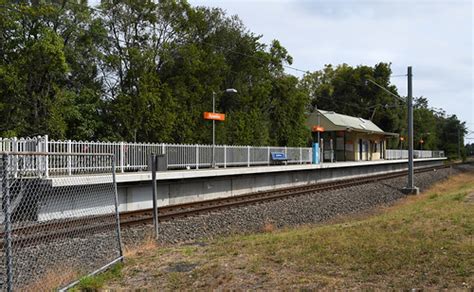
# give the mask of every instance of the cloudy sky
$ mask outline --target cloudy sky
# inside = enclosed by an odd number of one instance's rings
[[[414,95],[428,97],[431,107],[441,107],[451,114],[455,114],[462,120],[466,121],[470,130],[474,131],[473,57],[473,19],[474,9],[472,0],[396,0],[325,0],[189,0],[192,5],[219,7],[225,10],[230,15],[238,15],[249,30],[262,36],[262,40],[267,43],[274,39],[278,39],[294,58],[293,66],[305,70],[313,71],[321,69],[326,64],[373,65],[381,61],[392,63],[393,75],[406,75],[406,67],[412,65],[414,74],[413,85]],[[393,77],[392,82],[398,87],[400,95],[406,95],[406,77]],[[301,77],[300,72],[288,70],[287,72]]]
[[[473,57],[473,4],[471,0],[457,1],[402,1],[359,1],[341,0],[321,1],[299,0],[262,0],[258,1],[232,0],[191,0],[191,4],[219,7],[231,14],[237,14],[252,32],[263,35],[262,41],[268,43],[273,39],[279,39],[294,58],[294,67],[312,71],[321,69],[326,64],[336,64],[347,63],[351,65],[373,65],[381,61],[392,63],[393,75],[406,75],[406,66],[413,66],[413,85],[414,95],[428,97],[431,106],[444,108],[448,113],[455,114],[461,119],[466,121],[470,130],[474,132]],[[393,77],[392,82],[397,85],[400,95],[406,95],[406,77]],[[298,75],[302,74],[288,69],[288,73]]]

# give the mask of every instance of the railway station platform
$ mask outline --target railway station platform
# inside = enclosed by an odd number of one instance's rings
[[[158,206],[164,206],[239,195],[267,190],[340,180],[405,170],[409,167],[406,159],[404,160],[388,160],[328,163],[268,166],[221,168],[217,169],[180,170],[157,172]],[[151,172],[135,172],[133,173],[119,173],[116,177],[119,197],[120,211],[128,211],[152,208]],[[56,210],[39,210],[40,214],[47,213],[50,218],[53,212],[56,217],[61,217],[67,210],[71,206],[82,209],[84,214],[91,214],[92,210],[99,210],[101,206],[89,206],[90,202],[78,197],[75,202],[55,202]],[[59,188],[70,185],[71,182],[87,185],[102,183],[109,178],[102,175],[89,175],[79,176],[75,175],[73,180],[68,177],[50,177],[51,186]],[[415,159],[415,168],[443,165],[445,158],[425,158],[423,159]]]

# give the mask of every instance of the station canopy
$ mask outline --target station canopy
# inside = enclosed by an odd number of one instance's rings
[[[395,133],[385,132],[374,123],[372,121],[358,117],[356,117],[340,114],[333,111],[317,110],[309,115],[306,123],[310,130],[313,126],[322,126],[325,131],[348,131],[361,132],[371,134],[379,134],[387,136],[398,136],[399,134]],[[320,125],[318,125],[318,114],[319,112]]]

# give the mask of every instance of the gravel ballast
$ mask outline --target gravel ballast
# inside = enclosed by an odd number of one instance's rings
[[[315,193],[252,205],[239,207],[211,213],[159,223],[159,241],[166,244],[172,243],[196,241],[209,238],[237,233],[259,232],[264,230],[265,226],[271,225],[277,228],[324,222],[341,215],[352,214],[367,211],[377,206],[389,205],[406,196],[402,191],[407,182],[407,177],[400,177],[337,190]],[[415,176],[416,185],[422,191],[434,183],[441,181],[459,170],[448,168],[417,174]],[[143,225],[123,228],[122,234],[125,245],[136,245],[146,238],[152,236],[152,225]]]

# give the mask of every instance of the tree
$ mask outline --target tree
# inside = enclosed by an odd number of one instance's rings
[[[85,1],[14,1],[0,0],[0,115],[0,136],[30,136],[47,134],[54,139],[64,138],[86,140],[124,140],[148,142],[211,143],[211,122],[203,120],[202,113],[212,109],[212,97],[215,92],[218,111],[226,114],[226,122],[217,123],[217,144],[305,146],[309,138],[309,130],[304,126],[306,114],[318,108],[371,119],[385,131],[406,135],[406,106],[403,98],[397,99],[367,80],[372,80],[397,95],[397,88],[390,83],[391,68],[389,63],[379,63],[372,66],[327,65],[319,71],[309,72],[299,79],[286,73],[285,66],[294,60],[284,46],[277,39],[268,44],[263,43],[260,36],[249,31],[237,16],[230,16],[218,8],[193,7],[185,0],[152,1],[112,0],[102,1],[98,9],[90,9]],[[420,97],[415,100],[415,146],[421,138],[425,141],[424,148],[441,149],[453,157],[457,154],[457,130],[461,140],[466,132],[465,125],[454,116],[429,108],[427,97]],[[230,96],[223,93],[226,88],[237,88],[238,94]],[[398,147],[398,141],[391,139],[389,147]]]
[[[100,43],[100,24],[91,22],[90,12],[87,5],[64,2],[60,5],[46,4],[23,4],[19,5],[3,2],[1,6],[2,19],[0,23],[2,33],[0,43],[1,60],[0,65],[0,104],[6,104],[0,108],[9,117],[6,125],[0,125],[0,135],[29,135],[48,134],[53,138],[77,137],[88,138],[95,136],[100,120],[97,114],[101,93],[101,83],[96,81],[96,53],[93,49],[93,42]],[[85,106],[80,105],[85,101]]]

